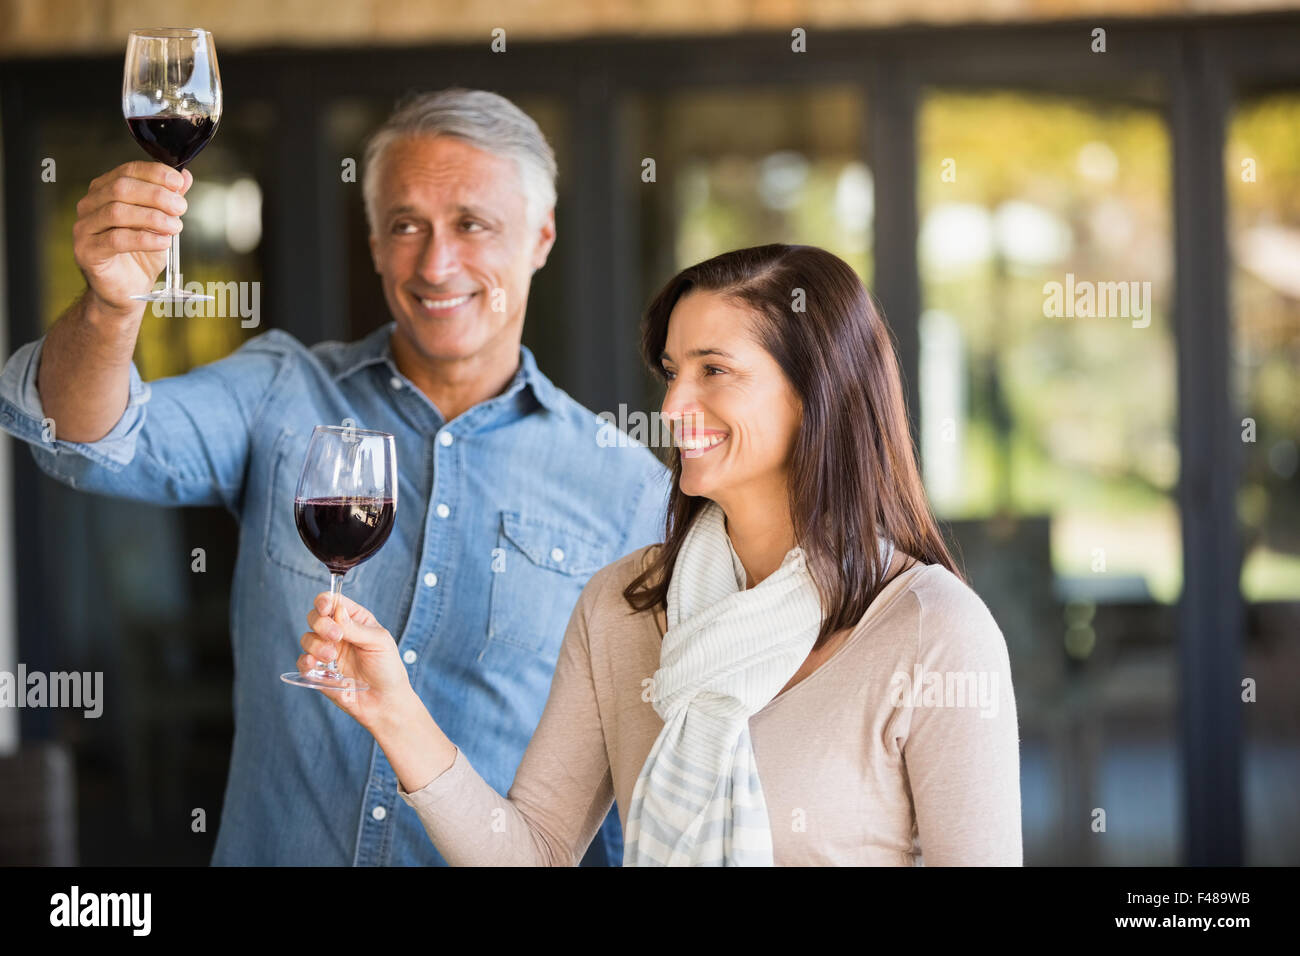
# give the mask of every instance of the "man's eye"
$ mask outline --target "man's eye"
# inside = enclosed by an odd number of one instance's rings
[[[462,223],[462,228],[466,231],[480,231],[485,228],[483,224],[479,222],[471,220],[467,220]]]
[[[393,233],[404,233],[415,228],[413,223],[406,221],[401,221],[393,224]]]

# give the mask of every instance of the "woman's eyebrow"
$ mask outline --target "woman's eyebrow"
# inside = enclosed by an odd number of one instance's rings
[[[713,355],[734,359],[733,355],[723,350],[715,348],[708,348],[704,349],[696,349],[688,351],[687,356],[692,358]],[[666,350],[661,353],[660,360],[661,362],[665,360],[673,361]]]

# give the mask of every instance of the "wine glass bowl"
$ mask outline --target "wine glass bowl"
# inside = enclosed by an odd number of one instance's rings
[[[150,157],[180,171],[206,146],[215,133],[222,114],[222,89],[214,42],[209,31],[187,28],[133,29],[128,38],[123,78],[122,99],[123,114],[131,134]],[[172,234],[167,263],[167,273],[163,289],[130,297],[136,300],[174,302],[214,299],[210,295],[183,291],[179,263],[179,234]]]
[[[328,616],[335,616],[342,578],[349,569],[372,557],[387,540],[396,519],[397,479],[395,439],[390,433],[347,426],[317,426],[313,432],[301,471],[294,502],[295,524],[304,543],[329,571],[331,601]],[[319,664],[306,674],[291,672],[280,675],[282,680],[292,685],[332,689],[365,690],[365,683],[342,677],[335,660]]]

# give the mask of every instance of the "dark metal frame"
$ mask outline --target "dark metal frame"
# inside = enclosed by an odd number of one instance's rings
[[[265,99],[277,110],[279,148],[265,160],[268,234],[265,245],[266,311],[278,326],[307,341],[344,336],[340,215],[330,192],[339,171],[324,129],[325,107],[338,96],[394,96],[406,90],[457,84],[495,89],[506,95],[549,92],[570,106],[571,203],[561,233],[570,247],[563,280],[570,308],[564,333],[575,351],[561,384],[591,408],[637,407],[641,378],[634,317],[645,293],[635,272],[635,221],[626,201],[626,179],[637,174],[618,135],[620,96],[675,88],[855,83],[869,105],[864,148],[877,178],[874,294],[885,308],[896,336],[915,430],[919,408],[917,319],[921,302],[916,247],[916,111],[924,86],[1011,88],[1140,102],[1165,109],[1172,135],[1176,265],[1175,300],[1184,586],[1180,609],[1180,739],[1183,753],[1184,863],[1240,865],[1243,855],[1241,780],[1242,723],[1237,700],[1245,621],[1238,585],[1241,560],[1234,507],[1240,457],[1229,387],[1230,326],[1222,145],[1233,100],[1258,90],[1300,87],[1300,15],[1263,16],[957,27],[911,27],[880,31],[810,31],[807,53],[793,54],[788,33],[641,40],[622,38],[511,44],[507,53],[493,55],[484,44],[388,50],[276,50],[221,54],[227,101]],[[0,64],[0,119],[3,123],[4,200],[11,337],[16,346],[41,334],[34,188],[40,169],[34,134],[53,103],[85,103],[85,91],[103,91],[104,109],[117,110],[120,55],[84,59],[11,61]],[[42,562],[23,560],[18,565],[20,656],[34,668],[46,660]],[[41,479],[29,455],[17,454],[12,511],[19,547],[39,548]],[[1090,31],[1098,25],[1107,30],[1107,54],[1090,52]],[[24,711],[23,734],[42,736],[41,716]]]

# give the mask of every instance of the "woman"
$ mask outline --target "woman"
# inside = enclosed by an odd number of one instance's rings
[[[930,514],[915,461],[896,360],[887,328],[853,269],[832,254],[813,247],[769,245],[722,254],[673,277],[647,310],[642,355],[667,383],[662,413],[673,429],[673,488],[664,543],[634,552],[595,573],[583,591],[567,628],[545,711],[505,799],[487,785],[414,695],[392,637],[365,609],[346,599],[335,621],[310,611],[299,670],[337,656],[342,671],[371,685],[365,693],[329,693],[375,736],[436,847],[452,865],[575,865],[616,798],[625,830],[625,865],[1021,864],[1018,729],[1005,640],[984,604],[960,577]]]

